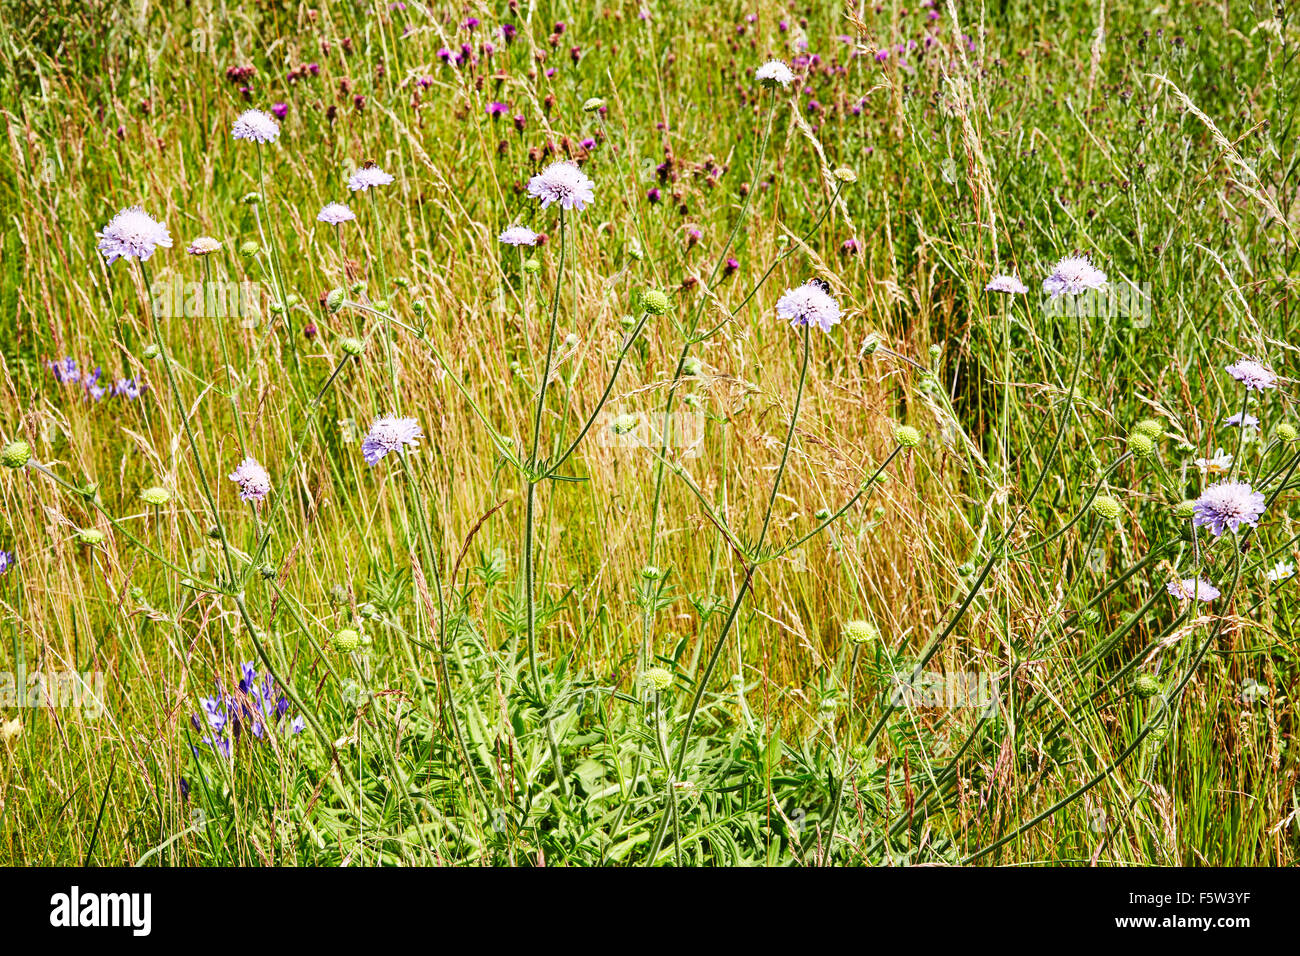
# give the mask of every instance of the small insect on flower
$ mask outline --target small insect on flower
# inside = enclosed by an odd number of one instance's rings
[[[1284,560],[1279,560],[1273,568],[1266,572],[1267,579],[1272,582],[1282,582],[1287,580],[1295,574],[1295,565]]]
[[[332,202],[325,205],[318,214],[317,220],[324,223],[336,225],[356,219],[356,214],[345,204]]]
[[[241,500],[261,502],[268,495],[271,489],[270,477],[264,467],[255,459],[247,456],[228,477],[239,486],[239,492]]]
[[[362,445],[363,455],[368,465],[373,466],[390,453],[402,450],[404,446],[418,447],[418,440],[423,437],[421,426],[415,418],[401,418],[392,414],[387,414],[375,419]]]
[[[1193,525],[1207,527],[1216,538],[1226,531],[1237,532],[1243,523],[1255,527],[1265,508],[1265,496],[1244,482],[1234,481],[1223,481],[1208,487],[1196,501],[1194,508]]]
[[[373,187],[394,183],[394,177],[383,170],[371,161],[367,161],[349,178],[348,188],[353,191],[365,191]]]
[[[526,226],[518,225],[513,225],[506,228],[499,236],[499,241],[504,244],[514,246],[535,246],[538,240],[538,234]]]
[[[221,243],[217,240],[213,238],[205,236],[201,236],[192,241],[186,250],[188,254],[196,256],[202,256],[210,254],[217,251],[221,248]]]
[[[586,205],[594,201],[594,182],[582,172],[576,164],[568,161],[559,161],[552,164],[529,180],[527,190],[530,195],[540,200],[543,208],[557,202],[564,210],[583,210]]]
[[[1250,428],[1259,426],[1259,419],[1255,416],[1245,413],[1238,412],[1230,416],[1224,420],[1224,425],[1240,427],[1244,423],[1245,427]]]
[[[1179,600],[1186,602],[1194,599],[1203,603],[1207,603],[1220,597],[1220,591],[1210,583],[1202,579],[1195,579],[1189,578],[1167,583],[1167,590],[1170,595]]]
[[[1048,293],[1054,298],[1064,295],[1078,295],[1088,291],[1100,291],[1105,289],[1107,284],[1107,275],[1093,265],[1089,257],[1085,255],[1065,257],[1058,262],[1053,272],[1043,283],[1043,291]]]
[[[757,80],[766,85],[787,87],[794,79],[794,74],[784,62],[774,59],[766,62],[757,68],[755,75]]]
[[[1222,448],[1218,448],[1212,457],[1195,459],[1195,465],[1203,474],[1212,475],[1226,474],[1230,471],[1234,459],[1232,455],[1225,452]]]
[[[821,279],[813,279],[800,286],[786,291],[778,301],[776,308],[778,316],[787,320],[795,327],[815,325],[827,333],[840,320],[841,312],[839,304],[830,294],[828,285]]]
[[[159,247],[168,248],[172,247],[172,239],[165,225],[149,216],[138,205],[122,209],[96,236],[99,240],[98,249],[109,265],[121,258],[136,258],[147,261]]]
[[[1015,275],[997,275],[987,283],[985,291],[995,292],[1007,294],[1026,294],[1029,290]]]
[[[234,122],[232,126],[232,138],[259,143],[271,143],[276,141],[280,134],[280,126],[271,114],[255,109],[250,109],[241,114]]]
[[[1273,371],[1256,359],[1244,359],[1225,367],[1226,371],[1235,379],[1243,384],[1248,390],[1259,391],[1276,388],[1277,377]]]

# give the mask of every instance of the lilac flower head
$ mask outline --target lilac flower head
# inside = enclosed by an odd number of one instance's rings
[[[1203,579],[1195,579],[1189,578],[1167,583],[1167,590],[1170,595],[1181,601],[1197,600],[1203,603],[1207,603],[1220,597],[1221,592],[1214,586]]]
[[[389,453],[401,450],[405,446],[416,447],[418,440],[424,436],[417,420],[413,418],[401,418],[392,414],[387,414],[376,419],[372,424],[370,430],[362,444],[363,455],[368,465],[374,466]]]
[[[131,400],[135,400],[139,398],[143,392],[143,386],[133,378],[122,378],[115,381],[113,388],[113,395]]]
[[[12,552],[0,550],[0,575],[6,574],[17,562]]]
[[[1244,424],[1247,428],[1259,426],[1259,419],[1255,416],[1245,413],[1238,412],[1230,416],[1224,420],[1224,424],[1230,426],[1242,426],[1244,417]]]
[[[773,59],[766,62],[757,69],[755,75],[757,80],[768,85],[776,85],[787,86],[794,80],[794,75],[790,69],[783,61]]]
[[[270,477],[264,467],[255,459],[247,456],[228,477],[239,486],[240,498],[245,501],[262,501],[269,493],[271,489]]]
[[[1275,388],[1277,378],[1273,371],[1259,361],[1252,359],[1244,359],[1226,367],[1226,371],[1235,379],[1243,384],[1249,390],[1263,390]]]
[[[1043,283],[1043,290],[1055,298],[1064,295],[1078,295],[1091,290],[1100,291],[1106,289],[1107,279],[1106,274],[1094,266],[1086,255],[1066,257],[1058,262],[1053,272]]]
[[[122,210],[96,235],[99,240],[98,249],[110,265],[119,258],[136,258],[147,260],[158,247],[171,248],[172,240],[165,225],[153,219],[137,205]]]
[[[394,183],[394,177],[373,164],[369,162],[360,168],[349,178],[348,187],[353,191],[364,191],[372,187]]]
[[[93,372],[88,372],[82,377],[81,384],[87,396],[94,401],[98,401],[105,397],[108,393],[108,388],[97,384],[102,376],[102,367],[96,367]]]
[[[810,325],[816,325],[825,332],[829,332],[832,326],[840,321],[841,311],[840,306],[820,280],[811,280],[803,285],[787,291],[779,300],[776,307],[777,314],[797,327]]]
[[[318,214],[317,220],[325,223],[337,225],[347,221],[355,220],[356,216],[346,204],[332,202],[325,205]]]
[[[232,125],[232,138],[251,141],[257,143],[272,143],[278,139],[280,132],[279,125],[271,114],[255,109],[250,109],[241,114]]]
[[[76,360],[69,356],[60,361],[55,361],[47,363],[54,374],[57,381],[61,384],[80,381],[80,374]]]
[[[227,693],[223,691],[220,680],[216,683],[214,696],[199,699],[202,716],[192,714],[191,721],[203,744],[227,759],[232,757],[235,745],[242,739],[248,742],[245,730],[254,740],[266,742],[269,730],[277,730],[283,735],[297,735],[305,729],[305,723],[301,715],[285,720],[290,705],[286,696],[279,690],[269,672],[263,677],[256,669],[252,661],[241,664],[241,677],[236,688]]]
[[[498,238],[501,243],[514,246],[532,246],[536,244],[539,235],[527,227],[520,225],[512,225],[504,230]]]
[[[987,283],[985,291],[997,292],[1008,294],[1027,294],[1028,288],[1014,275],[997,275]]]
[[[528,193],[541,201],[543,209],[555,202],[566,210],[583,210],[587,204],[594,201],[594,182],[582,172],[576,164],[566,161],[560,161],[551,164],[539,174],[531,178],[528,184]]]
[[[1265,502],[1264,495],[1243,482],[1226,480],[1209,486],[1195,502],[1193,512],[1193,525],[1207,527],[1216,538],[1226,531],[1237,533],[1242,523],[1255,527],[1264,510]]]

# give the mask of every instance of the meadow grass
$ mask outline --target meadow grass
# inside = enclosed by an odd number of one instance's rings
[[[1289,417],[1296,245],[1296,24],[1266,3],[1081,4],[469,3],[463,5],[0,2],[0,75],[3,98],[0,435],[9,467],[0,471],[3,629],[0,710],[0,860],[7,864],[508,865],[1294,864],[1297,856],[1294,583],[1270,569],[1295,560],[1296,434]],[[1224,477],[1250,482],[1268,501],[1258,525],[1216,536],[1181,505]],[[107,263],[95,240],[119,210],[137,204],[169,230],[172,247]],[[543,207],[527,190],[532,176],[572,159],[595,184],[586,209]],[[815,278],[843,312],[829,332],[778,317],[777,302]],[[1043,294],[1043,280],[1073,254],[1106,272],[1108,297]],[[423,435],[369,465],[362,446],[377,417],[414,418]],[[279,139],[258,145],[230,134],[241,112],[278,106]],[[228,476],[249,456],[267,469],[270,495],[245,501]],[[203,709],[217,687],[250,711],[217,735]],[[1248,390],[1225,369],[1249,357],[1278,373],[1277,389]],[[64,679],[69,705],[18,706],[40,680]],[[1214,601],[1178,600],[1166,586],[1191,577],[1216,586]],[[794,69],[789,87],[754,76],[773,57]],[[546,234],[537,247],[498,242],[512,224]],[[357,218],[335,225],[316,220],[326,202],[347,202]],[[986,291],[997,274],[1018,275],[1027,294]],[[393,183],[348,191],[369,163]],[[254,729],[259,687],[277,711]],[[220,241],[216,252],[186,253],[200,235]],[[78,369],[70,382],[49,367],[70,356]]]

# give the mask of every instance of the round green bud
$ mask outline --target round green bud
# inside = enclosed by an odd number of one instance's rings
[[[243,243],[240,247],[239,251],[240,255],[246,258],[251,258],[257,255],[260,250],[258,242],[250,240]]]
[[[611,429],[615,435],[624,435],[629,433],[636,429],[640,422],[639,416],[629,413],[615,417],[611,423]]]
[[[30,460],[32,456],[31,448],[25,441],[16,440],[5,445],[0,452],[0,464],[11,469],[18,469],[24,467]]]
[[[341,340],[339,344],[342,352],[346,355],[356,357],[362,355],[365,350],[365,346],[364,342],[358,339],[349,337]]]
[[[153,360],[160,356],[160,348],[155,344],[149,344],[142,350],[142,356],[147,360]]]
[[[1180,520],[1188,520],[1192,518],[1195,512],[1196,501],[1192,499],[1186,499],[1174,505],[1172,510],[1175,517]]]
[[[523,262],[523,269],[526,273],[535,274],[540,271],[541,265],[537,259],[533,258],[529,258]]]
[[[171,499],[171,494],[167,489],[157,486],[144,489],[140,494],[140,497],[145,503],[155,507],[160,507],[167,504]]]
[[[911,426],[901,425],[896,425],[893,430],[893,435],[896,442],[905,448],[911,448],[915,447],[921,443],[922,437],[919,431],[915,428]]]
[[[409,280],[403,276],[395,276],[391,281],[394,286],[405,289],[409,286]]]
[[[388,311],[389,305],[388,301],[385,299],[378,299],[373,301],[372,305],[375,310],[383,312]]]
[[[279,315],[284,313],[285,309],[284,303],[276,302],[271,302],[268,307],[270,312],[274,315]]]
[[[658,692],[662,692],[668,689],[673,684],[673,676],[670,671],[662,667],[651,667],[646,670],[643,676],[646,683],[653,687]]]
[[[942,353],[942,345],[934,344],[929,347],[929,355],[938,358]]]
[[[1134,427],[1134,431],[1148,435],[1154,440],[1158,439],[1164,435],[1164,428],[1163,423],[1155,419],[1143,419]]]
[[[95,528],[90,528],[86,529],[79,529],[76,533],[77,540],[81,545],[92,546],[102,544],[106,539],[104,532]]]
[[[422,315],[425,311],[426,307],[425,303],[421,300],[413,301],[410,306],[413,312],[418,315]]]
[[[586,100],[582,107],[583,111],[588,112],[596,112],[605,106],[605,99],[598,97],[593,97]]]
[[[250,192],[241,197],[241,202],[248,205],[256,205],[262,202],[262,196],[256,192]]]
[[[633,328],[637,323],[637,319],[629,315],[625,315],[620,320],[620,326],[625,330]]]
[[[702,370],[702,363],[700,359],[692,356],[685,359],[682,365],[682,374],[688,376],[697,376],[701,374]]]
[[[669,299],[663,291],[656,289],[646,289],[641,294],[641,302],[643,310],[654,315],[665,315],[669,309]]]
[[[880,338],[876,333],[871,333],[864,342],[860,354],[864,357],[869,356],[876,352],[880,346]]]
[[[831,516],[831,511],[826,508],[820,508],[814,514],[814,518],[820,521],[824,521]]]
[[[367,286],[364,281],[355,281],[349,288],[350,293],[355,296],[363,295],[366,292]]]
[[[347,628],[340,630],[331,637],[330,642],[333,648],[339,652],[346,653],[354,651],[361,646],[362,640],[360,633],[354,629]]]
[[[687,394],[682,400],[685,406],[694,410],[699,410],[702,406],[701,398],[694,394]]]
[[[859,645],[876,642],[880,637],[878,629],[868,621],[862,620],[852,620],[845,623],[842,631],[844,639],[853,644]]]
[[[1156,449],[1155,442],[1149,434],[1139,431],[1133,431],[1128,438],[1128,450],[1135,458],[1144,459],[1152,457]]]
[[[630,257],[639,261],[644,259],[644,252],[639,243],[635,240],[630,240],[628,246],[627,251]]]
[[[1159,685],[1154,676],[1144,673],[1137,676],[1133,682],[1133,689],[1137,696],[1144,699],[1155,696],[1159,691]]]
[[[657,566],[651,565],[647,565],[641,569],[641,576],[648,580],[655,580],[661,578],[663,573]]]
[[[331,313],[337,313],[341,308],[345,299],[345,294],[343,288],[333,288],[326,294],[325,303],[327,310]]]
[[[302,299],[297,293],[289,293],[286,298],[286,302],[289,307],[295,306],[301,303]]]
[[[842,166],[835,169],[833,173],[834,177],[840,182],[848,184],[855,183],[858,177],[855,171],[846,166]]]
[[[1121,505],[1114,497],[1106,495],[1098,495],[1093,500],[1090,507],[1093,512],[1105,521],[1114,521],[1120,517],[1122,513]]]
[[[1279,440],[1290,443],[1295,442],[1300,435],[1295,427],[1288,423],[1280,423],[1275,430],[1275,434]]]

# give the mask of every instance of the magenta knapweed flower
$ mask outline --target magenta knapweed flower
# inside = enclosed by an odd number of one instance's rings
[[[1167,590],[1170,595],[1179,600],[1186,602],[1194,599],[1203,603],[1207,603],[1219,597],[1221,593],[1215,586],[1203,579],[1188,578],[1167,583]]]
[[[422,429],[415,418],[401,418],[390,413],[375,419],[362,445],[363,455],[368,465],[374,466],[389,453],[401,450],[405,446],[417,447],[418,439],[423,437]]]
[[[96,234],[99,240],[98,249],[110,265],[119,258],[136,258],[147,261],[158,247],[171,248],[172,240],[165,224],[153,219],[137,205],[122,210],[104,227],[103,231]]]
[[[275,142],[278,138],[281,129],[273,116],[260,110],[252,109],[244,112],[236,119],[232,126],[232,138],[261,143],[268,143]]]
[[[815,325],[828,333],[834,324],[840,322],[841,310],[839,304],[829,293],[823,283],[814,279],[794,289],[788,290],[779,300],[776,307],[776,313],[796,327]]]
[[[1207,527],[1216,538],[1226,531],[1237,533],[1242,523],[1255,527],[1265,508],[1265,497],[1245,482],[1227,480],[1208,486],[1194,504],[1193,525]]]
[[[253,501],[260,502],[268,495],[271,489],[270,477],[264,467],[255,459],[247,456],[228,477],[238,485],[240,498],[245,501]]]
[[[1274,372],[1257,360],[1251,359],[1243,359],[1226,367],[1226,371],[1235,379],[1243,384],[1249,390],[1262,390],[1271,389],[1276,386],[1276,376]]]
[[[527,189],[529,194],[540,200],[544,209],[552,203],[558,203],[563,209],[582,211],[588,203],[594,202],[594,182],[582,172],[576,164],[566,161],[559,161],[552,164],[529,181]]]

